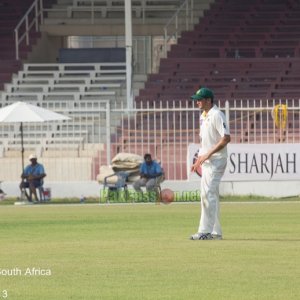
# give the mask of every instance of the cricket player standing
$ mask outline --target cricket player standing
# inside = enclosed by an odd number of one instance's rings
[[[201,146],[197,160],[192,166],[191,171],[195,171],[201,165],[202,170],[201,187],[201,214],[198,232],[189,238],[193,240],[201,240],[222,239],[222,231],[220,221],[219,188],[219,185],[227,164],[227,145],[230,141],[230,134],[227,122],[226,121],[225,116],[213,102],[214,96],[212,91],[207,88],[201,88],[190,98],[194,101],[197,101],[197,105],[203,112],[200,119],[200,132]]]

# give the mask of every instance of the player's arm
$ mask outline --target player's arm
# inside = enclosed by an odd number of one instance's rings
[[[205,154],[198,157],[197,161],[197,163],[199,159],[199,164],[201,164],[206,160],[210,158],[213,154],[218,152],[224,148],[230,141],[231,139],[230,135],[225,134],[213,148]]]
[[[228,127],[226,123],[225,116],[221,114],[216,117],[215,123],[216,129],[219,133],[221,137],[218,143],[213,147],[206,153],[200,156],[199,155],[198,161],[199,159],[199,164],[202,165],[204,161],[208,160],[212,155],[218,152],[224,148],[230,141],[231,140],[230,133]]]

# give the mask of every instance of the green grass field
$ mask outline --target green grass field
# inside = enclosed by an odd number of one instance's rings
[[[200,203],[174,203],[170,205],[141,204],[111,205],[66,205],[0,206],[0,298],[24,300],[109,299],[173,299],[187,300],[198,299],[234,299],[238,300],[251,299],[299,299],[300,291],[300,202],[245,203],[222,202],[222,220],[224,235],[224,241],[191,241],[187,238],[198,229]],[[33,268],[49,273],[45,275],[24,274]],[[13,275],[4,275],[13,270],[20,273]]]

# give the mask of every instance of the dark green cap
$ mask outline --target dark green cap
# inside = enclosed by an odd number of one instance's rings
[[[191,99],[196,101],[197,100],[205,99],[210,98],[212,101],[214,97],[214,96],[213,92],[209,89],[204,87],[202,88],[200,88],[195,94],[191,96]]]

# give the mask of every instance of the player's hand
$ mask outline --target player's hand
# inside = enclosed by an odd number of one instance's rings
[[[200,161],[200,157],[198,157],[198,158],[194,164],[193,164],[191,168],[191,172],[195,172],[199,167],[201,165]]]
[[[198,156],[198,158],[196,162],[192,165],[191,170],[193,172],[195,172],[199,167],[201,165],[208,159],[209,159],[209,155],[207,154],[202,155]]]

